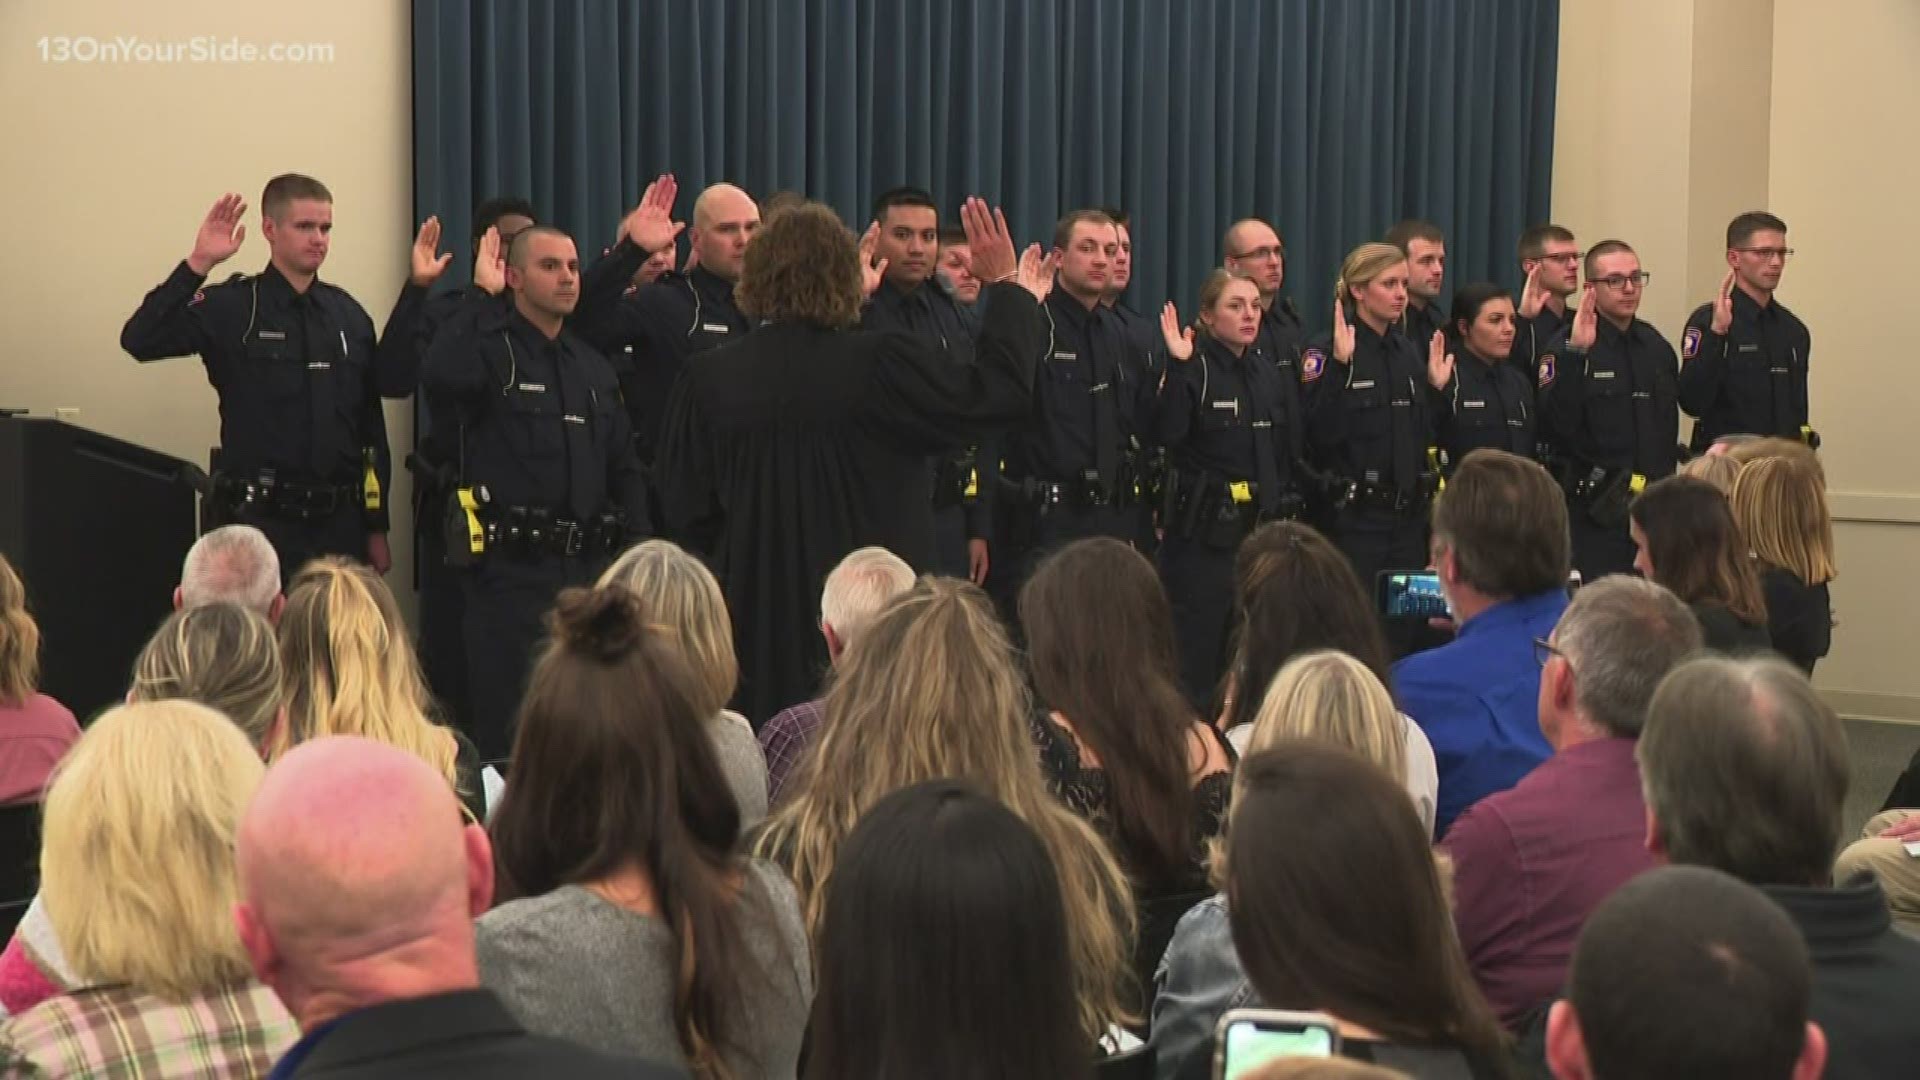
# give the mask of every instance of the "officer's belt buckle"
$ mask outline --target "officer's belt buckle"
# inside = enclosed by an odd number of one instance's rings
[[[584,530],[576,521],[558,520],[553,523],[558,548],[564,557],[577,557],[584,548]]]

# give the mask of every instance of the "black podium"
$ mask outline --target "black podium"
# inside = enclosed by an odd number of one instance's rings
[[[41,689],[66,705],[84,722],[124,697],[134,659],[157,624],[169,613],[183,558],[196,537],[196,494],[185,478],[182,460],[108,436],[51,419],[0,416],[0,549],[24,580],[31,608],[43,634]]]

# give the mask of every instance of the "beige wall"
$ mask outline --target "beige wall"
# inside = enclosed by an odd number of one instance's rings
[[[250,205],[245,246],[213,276],[259,271],[267,259],[258,224],[258,199],[265,180],[282,171],[308,172],[322,179],[336,195],[334,248],[321,275],[352,292],[382,322],[405,274],[411,231],[409,6],[399,0],[349,0],[325,6],[207,0],[132,5],[121,0],[5,0],[0,3],[0,140],[8,162],[0,171],[0,204],[10,209],[9,258],[0,261],[0,296],[7,297],[8,317],[0,321],[0,404],[50,416],[56,408],[77,408],[77,423],[203,463],[218,434],[214,395],[194,358],[139,365],[117,348],[119,329],[143,297],[189,250],[200,219],[216,197],[228,189],[244,193]],[[222,41],[332,45],[332,61],[319,63],[55,62],[60,46],[40,39],[62,37],[163,43],[203,36]],[[399,462],[410,439],[410,408],[389,405],[389,428]],[[394,554],[411,562],[402,514],[395,515]],[[76,56],[89,47],[76,39],[68,48]]]
[[[1873,279],[1856,268],[1875,251],[1898,259],[1897,245],[1920,230],[1910,179],[1920,173],[1920,153],[1905,119],[1920,114],[1920,4],[1910,0],[1854,0],[1841,12],[1820,0],[1563,0],[1553,213],[1585,242],[1618,235],[1635,243],[1653,277],[1642,314],[1675,340],[1689,311],[1711,294],[1724,272],[1724,226],[1733,213],[1762,205],[1785,217],[1797,252],[1779,294],[1813,329],[1812,422],[1823,431],[1841,571],[1832,591],[1838,625],[1833,652],[1815,681],[1848,714],[1920,720],[1920,483],[1907,433],[1920,395],[1895,368],[1911,349],[1903,315],[1862,297]]]

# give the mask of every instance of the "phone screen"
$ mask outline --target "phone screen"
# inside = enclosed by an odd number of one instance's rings
[[[1438,575],[1435,571],[1386,571],[1381,573],[1377,588],[1377,600],[1381,614],[1391,617],[1428,618],[1444,617],[1448,614],[1446,600],[1441,590]]]
[[[1231,1023],[1226,1029],[1223,1080],[1234,1080],[1275,1059],[1293,1057],[1330,1057],[1333,1053],[1331,1033],[1328,1028],[1320,1026],[1273,1026],[1248,1020]]]

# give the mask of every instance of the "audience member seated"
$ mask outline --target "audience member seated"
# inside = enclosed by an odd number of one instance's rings
[[[1812,466],[1824,482],[1824,470],[1815,451],[1801,440],[1770,436],[1764,437],[1747,436],[1737,437],[1726,446],[1724,453],[1742,467],[1763,459],[1786,457]]]
[[[1271,1062],[1241,1075],[1244,1080],[1409,1080],[1407,1074],[1396,1070],[1340,1058],[1286,1057]]]
[[[714,686],[688,659],[688,648],[672,617],[658,617],[641,597],[617,585],[563,593],[551,618],[552,641],[534,667],[518,718],[511,782],[490,826],[502,904],[480,919],[476,942],[482,980],[530,1031],[687,1068],[696,1076],[795,1076],[811,994],[809,945],[794,889],[775,866],[734,856],[741,812],[710,739]]]
[[[1087,539],[1060,548],[1037,567],[1021,591],[1018,606],[1032,682],[1041,712],[1035,723],[1047,778],[1064,803],[1088,818],[1105,837],[1142,898],[1205,889],[1205,845],[1219,830],[1229,794],[1233,753],[1218,729],[1195,718],[1181,691],[1171,607],[1153,565],[1126,543],[1110,539]]]
[[[1619,890],[1590,917],[1572,961],[1571,1000],[1555,1003],[1549,1023],[1548,1058],[1557,1080],[1818,1080],[1826,1059],[1826,1042],[1820,1026],[1809,1018],[1810,982],[1808,950],[1793,922],[1760,892],[1726,873],[1698,867],[1671,867],[1650,872]]]
[[[1742,467],[1740,461],[1724,453],[1705,453],[1690,459],[1680,467],[1678,474],[1707,482],[1724,496],[1730,496],[1733,484]]]
[[[1243,752],[1250,754],[1303,740],[1344,748],[1371,762],[1405,788],[1430,839],[1435,799],[1433,755],[1419,730],[1396,711],[1390,696],[1372,671],[1346,654],[1320,649],[1294,657],[1281,670],[1268,691]],[[1224,894],[1216,894],[1192,908],[1180,921],[1155,973],[1151,1034],[1162,1076],[1175,1076],[1188,1054],[1212,1037],[1217,1022],[1228,1009],[1246,1004],[1252,995],[1233,944]]]
[[[803,770],[794,794],[768,820],[753,844],[754,853],[782,864],[796,884],[812,937],[818,945],[827,882],[847,834],[866,810],[893,791],[926,780],[953,779],[971,783],[1003,803],[1038,833],[1059,873],[1067,914],[1077,1015],[1089,1044],[1128,1017],[1133,920],[1129,883],[1096,831],[1051,795],[1040,768],[1030,728],[1031,703],[1002,624],[984,591],[963,581],[930,577],[890,604],[844,654],[827,697],[824,720],[813,751],[814,767]]]
[[[1260,1007],[1328,1013],[1339,1023],[1344,1056],[1397,1068],[1419,1078],[1502,1077],[1508,1073],[1504,1037],[1474,983],[1448,921],[1445,896],[1428,842],[1402,786],[1377,767],[1347,750],[1301,740],[1249,755],[1240,765],[1222,865],[1234,943]],[[1182,1064],[1181,1077],[1207,1077],[1212,1055],[1211,1039]]]
[[[270,750],[270,759],[305,741],[331,735],[364,736],[416,754],[446,777],[475,821],[486,818],[478,752],[466,735],[434,721],[432,704],[396,600],[384,581],[369,568],[334,556],[313,560],[294,577],[278,626],[288,720]]]
[[[1554,754],[1514,787],[1487,797],[1460,816],[1442,844],[1454,864],[1453,916],[1473,977],[1504,1024],[1516,1029],[1560,992],[1581,927],[1594,909],[1625,882],[1656,864],[1645,848],[1646,812],[1634,750],[1654,693],[1664,675],[1700,648],[1701,630],[1688,608],[1662,586],[1626,575],[1611,575],[1578,591],[1543,651],[1538,723]]]
[[[1910,934],[1920,935],[1920,860],[1906,852],[1906,844],[1920,839],[1920,812],[1907,809],[1894,809],[1881,812],[1866,823],[1859,838],[1844,849],[1836,860],[1833,877],[1836,882],[1845,884],[1865,874],[1877,880],[1887,898],[1890,913],[1896,925]]]
[[[174,612],[163,622],[135,661],[130,703],[188,699],[213,708],[235,723],[260,754],[277,724],[282,721],[280,665],[274,630],[261,615],[228,603],[213,603]],[[81,985],[67,960],[41,897],[34,897],[0,958],[0,1014],[16,1015],[46,999]]]
[[[1308,526],[1290,521],[1265,524],[1247,537],[1236,554],[1236,588],[1240,623],[1219,726],[1225,730],[1252,723],[1276,674],[1293,656],[1320,649],[1339,651],[1358,659],[1391,688],[1389,651],[1367,584],[1359,581],[1346,557],[1326,538]]]
[[[1762,458],[1744,466],[1731,494],[1734,516],[1758,566],[1772,648],[1809,673],[1830,648],[1833,623],[1828,584],[1835,575],[1833,533],[1824,480],[1818,461],[1808,453]]]
[[[1433,749],[1421,729],[1396,709],[1389,691],[1372,670],[1345,652],[1318,650],[1295,656],[1279,671],[1266,691],[1254,721],[1229,730],[1228,739],[1241,754],[1263,749],[1286,739],[1305,738],[1342,745],[1375,762],[1405,784],[1428,833],[1432,835],[1438,788],[1437,767]]]
[[[1634,566],[1642,576],[1663,586],[1689,606],[1701,625],[1704,648],[1736,656],[1771,649],[1765,606],[1753,560],[1735,522],[1727,496],[1706,481],[1677,475],[1649,485],[1631,504],[1629,528],[1637,550]],[[1728,460],[1723,456],[1703,460]]]
[[[412,753],[364,737],[318,737],[288,752],[269,769],[242,821],[237,847],[242,902],[231,912],[254,969],[295,1018],[303,1035],[275,1067],[274,1078],[345,1080],[458,1077],[474,1080],[519,1080],[524,1077],[663,1078],[680,1074],[633,1059],[610,1056],[525,1031],[494,994],[481,988],[474,949],[474,917],[488,908],[494,884],[491,848],[481,826],[463,822],[460,804],[442,774]]]
[[[285,602],[278,556],[265,534],[253,526],[235,524],[219,527],[204,534],[191,546],[183,564],[180,583],[173,595],[173,608],[181,610],[217,603],[232,603],[260,614],[271,623],[277,621]]]
[[[1567,604],[1566,584],[1570,572],[1567,510],[1562,490],[1542,466],[1504,451],[1484,449],[1468,453],[1434,502],[1432,560],[1458,632],[1453,642],[1405,658],[1395,665],[1394,679],[1400,705],[1428,735],[1440,770],[1436,833],[1443,838],[1458,814],[1486,796],[1510,788],[1550,754],[1536,716],[1541,671],[1534,655],[1534,642],[1548,636]]]
[[[1825,1032],[1829,1053],[1826,1075],[1835,1080],[1906,1075],[1920,1057],[1920,1025],[1914,1022],[1914,1001],[1920,997],[1920,942],[1893,928],[1884,892],[1871,878],[1835,884],[1829,874],[1848,784],[1850,751],[1842,724],[1801,671],[1779,660],[1706,658],[1688,662],[1669,675],[1654,698],[1638,751],[1648,799],[1649,842],[1656,854],[1673,863],[1714,867],[1758,887],[1788,912],[1806,940],[1813,964],[1812,1017]]]
[[[4,556],[0,556],[0,806],[38,803],[51,772],[81,734],[73,713],[53,698],[38,692],[40,630],[27,608],[24,584]]]
[[[215,602],[176,611],[161,623],[135,662],[128,700],[133,702],[189,699],[217,710],[235,724],[263,756],[285,722],[282,670],[275,628],[256,612],[230,603]]]
[[[262,1076],[298,1034],[286,1011],[267,988],[254,981],[231,916],[238,893],[232,848],[243,810],[262,778],[261,758],[229,720],[203,705],[176,701],[127,705],[109,710],[91,724],[59,771],[46,800],[41,886],[52,924],[76,979],[72,992],[49,998],[0,1026],[0,1059],[9,1062],[9,1075],[144,1077]]]
[[[1031,827],[1000,803],[957,781],[930,781],[901,789],[878,801],[846,838],[827,889],[820,935],[819,982],[811,1023],[807,1076],[819,1080],[968,1080],[987,1077],[1090,1078],[1093,1048],[1082,1035],[1075,1004],[1065,904],[1048,848]]]
[[[730,614],[717,580],[698,559],[669,541],[648,539],[625,552],[601,575],[598,586],[622,585],[640,597],[649,616],[674,631],[670,639],[682,653],[699,693],[694,697],[726,783],[738,805],[741,828],[748,828],[764,818],[769,804],[766,762],[747,718],[725,708],[739,681]]]
[[[865,547],[850,553],[828,574],[822,592],[819,629],[825,641],[830,662],[837,666],[849,645],[893,599],[913,586],[916,575],[906,562],[883,547]],[[790,707],[775,715],[757,734],[767,763],[769,805],[778,807],[792,787],[824,716],[824,692],[822,697]]]

